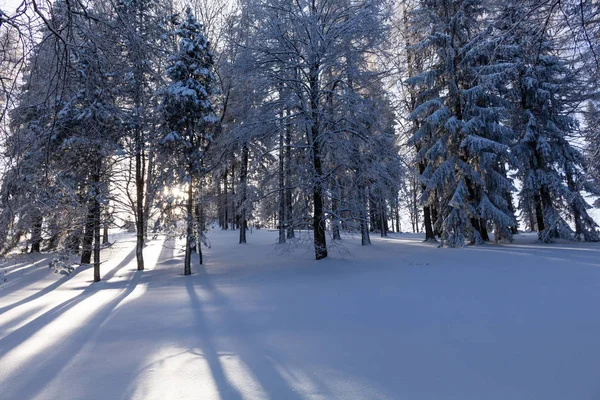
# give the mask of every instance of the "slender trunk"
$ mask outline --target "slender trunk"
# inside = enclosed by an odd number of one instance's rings
[[[396,198],[395,213],[396,227],[396,231],[397,233],[401,233],[400,215],[399,211],[400,207],[400,201],[398,193],[396,193]]]
[[[365,193],[367,189],[363,187],[359,186],[358,188],[359,196],[359,215],[360,219],[361,241],[362,246],[371,244],[368,223],[368,217],[366,204],[367,200]]]
[[[543,212],[543,208],[540,196],[539,194],[534,195],[535,213],[538,233],[543,231],[545,229],[545,225]]]
[[[136,250],[137,270],[140,271],[144,270],[143,248],[144,246],[144,229],[145,225],[144,210],[144,202],[145,176],[144,171],[145,167],[142,152],[142,141],[140,129],[136,128],[136,135],[135,174],[136,196],[136,216]]]
[[[191,256],[192,248],[194,243],[193,220],[193,189],[192,180],[190,177],[190,181],[188,185],[188,197],[186,207],[186,214],[187,228],[186,243],[184,261],[184,275],[191,275]],[[191,165],[189,170],[192,170]]]
[[[380,198],[379,201],[380,205],[379,210],[381,230],[381,237],[387,237],[388,229],[387,217],[386,213],[385,204],[384,200]]]
[[[202,266],[203,262],[202,243],[204,231],[204,217],[203,212],[202,189],[202,179],[199,179],[198,197],[198,201],[195,208],[196,210],[196,249],[199,259],[199,264]]]
[[[30,252],[33,253],[35,252],[39,253],[40,251],[42,239],[42,235],[43,217],[40,215],[35,218],[35,222],[32,229],[31,236],[31,247]]]
[[[109,241],[109,229],[107,225],[106,224],[103,228],[102,241],[103,244],[107,244]]]
[[[224,185],[223,193],[224,201],[224,214],[222,230],[228,230],[229,218],[229,206],[228,185],[228,171],[226,167],[225,172],[223,177]]]
[[[278,243],[282,244],[286,242],[286,232],[285,209],[285,198],[284,153],[284,134],[283,129],[279,129],[279,142],[278,163],[279,161],[278,176],[279,190],[278,197],[278,233],[279,231],[278,239]]]
[[[94,282],[98,282],[101,280],[100,271],[100,240],[101,220],[100,222],[101,215],[101,211],[100,202],[98,198],[98,192],[94,198],[93,217],[94,244]],[[96,183],[99,183],[99,172],[95,177]]]
[[[240,229],[239,244],[246,243],[247,217],[247,210],[246,212],[247,204],[247,178],[248,166],[249,150],[248,146],[245,141],[242,147],[242,155],[240,177],[241,194],[240,215]]]
[[[490,241],[490,240],[487,227],[487,221],[484,219],[480,219],[479,222],[480,231],[482,239],[485,241]]]
[[[425,206],[423,209],[424,218],[425,238],[425,242],[430,240],[435,241],[435,235],[433,227],[432,215],[432,211],[431,206]],[[425,164],[419,162],[419,172],[422,176],[425,170]],[[425,189],[425,185],[420,186],[424,192]]]
[[[285,192],[285,218],[287,229],[287,238],[290,239],[295,237],[293,218],[292,188],[291,190],[292,183],[291,180],[292,171],[291,160],[291,123],[288,121],[285,126],[286,127],[285,144],[285,183],[286,187]],[[288,109],[288,115],[291,113]]]
[[[220,178],[218,178],[216,183],[217,195],[217,202],[218,224],[221,229],[223,226],[223,200],[222,195]]]
[[[423,208],[424,214],[424,224],[426,236],[425,239],[427,241],[431,240],[436,241],[433,229],[431,214],[431,209],[428,205]]]
[[[319,260],[327,257],[328,253],[327,250],[325,224],[323,204],[323,175],[321,154],[322,150],[322,142],[320,136],[319,105],[319,65],[315,63],[311,65],[309,73],[310,99],[311,122],[310,131],[310,144],[312,152],[312,157],[314,173],[313,194],[313,230],[314,238],[315,258]]]

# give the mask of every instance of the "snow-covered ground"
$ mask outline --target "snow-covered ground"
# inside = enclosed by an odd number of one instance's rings
[[[441,249],[420,242],[420,236],[406,234],[374,239],[374,246],[361,248],[357,239],[346,238],[325,261],[314,262],[310,247],[275,246],[276,232],[253,231],[247,245],[237,245],[237,232],[211,232],[212,249],[205,249],[205,267],[194,266],[194,276],[183,277],[181,244],[155,239],[145,251],[147,271],[135,272],[134,237],[120,234],[114,247],[104,251],[103,282],[92,285],[92,269],[76,270],[69,278],[49,273],[45,257],[20,256],[7,261],[0,270],[0,400],[45,399],[292,399],[461,399],[600,399],[600,246],[566,242],[553,245],[536,245],[534,236],[521,235],[514,246],[490,245],[464,249]]]

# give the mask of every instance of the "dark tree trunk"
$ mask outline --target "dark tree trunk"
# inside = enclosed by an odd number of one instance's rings
[[[198,201],[195,208],[196,214],[196,243],[195,248],[199,258],[199,264],[201,265],[203,264],[202,241],[205,227],[204,224],[203,201],[202,200],[202,179],[199,179],[200,182],[198,190]]]
[[[398,194],[397,193],[397,197],[395,207],[395,213],[396,227],[396,231],[397,233],[401,233],[400,213],[399,212],[400,206],[400,202]]]
[[[239,244],[246,243],[247,217],[247,178],[248,166],[249,150],[248,146],[245,141],[242,147],[242,155],[240,177],[241,194],[240,215],[240,229]]]
[[[107,225],[106,224],[103,228],[102,241],[103,244],[107,244],[109,241],[109,229]]]
[[[328,253],[327,250],[325,224],[323,204],[323,187],[322,154],[322,144],[320,136],[319,105],[319,65],[316,63],[310,66],[309,76],[310,96],[309,102],[311,115],[310,138],[310,147],[312,151],[312,157],[314,173],[313,194],[312,192],[313,204],[313,230],[314,238],[315,258],[319,260],[327,257]]]
[[[186,243],[184,261],[184,275],[191,275],[191,258],[192,248],[194,244],[194,238],[193,223],[194,219],[193,214],[193,187],[191,179],[188,186],[188,192],[186,208],[186,215],[187,227],[186,234]],[[190,166],[190,172],[192,169]]]
[[[98,198],[99,194],[97,190],[94,198],[93,215],[94,248],[94,282],[98,282],[101,280],[100,271],[100,246],[101,212],[100,202]],[[93,177],[97,188],[99,183],[100,178],[99,171],[98,173]]]
[[[31,237],[31,247],[30,252],[32,253],[36,252],[39,253],[41,248],[42,236],[43,217],[40,214],[36,219],[34,224],[32,228]]]
[[[223,198],[221,189],[221,185],[220,178],[218,178],[216,183],[217,197],[217,208],[218,220],[218,224],[220,228],[223,228]]]
[[[425,239],[427,241],[431,240],[433,241],[437,240],[435,238],[432,221],[431,214],[431,207],[427,206],[426,205],[423,209],[424,213],[424,224],[426,236]]]
[[[278,243],[282,244],[286,242],[285,199],[285,185],[284,152],[284,133],[280,126],[279,132],[278,171],[278,182],[279,186],[278,201]]]
[[[145,164],[142,153],[142,141],[140,129],[136,128],[136,135],[135,174],[136,194],[136,216],[136,252],[137,270],[140,271],[144,270],[143,249],[144,245],[145,215],[144,210],[145,168]]]
[[[482,239],[482,240],[486,241],[490,241],[490,240],[487,227],[487,221],[484,219],[480,219],[479,222],[480,232]]]
[[[423,208],[424,214],[424,225],[426,237],[425,236],[425,241],[435,241],[435,233],[433,227],[433,221],[438,216],[432,216],[432,206],[426,206]],[[419,163],[419,172],[422,176],[425,170],[425,166],[423,163]],[[420,186],[424,192],[425,188],[425,185]]]
[[[367,205],[366,207],[367,199],[365,193],[367,189],[359,185],[358,189],[359,195],[359,213],[360,223],[361,239],[361,243],[363,246],[371,244],[369,232],[368,220]]]
[[[231,198],[229,206],[230,206],[230,213],[229,213],[231,221],[232,230],[237,229],[237,217],[235,201],[236,196],[235,195],[235,159],[232,152],[231,173],[231,194],[230,198]]]
[[[287,227],[287,238],[290,239],[295,237],[293,218],[293,211],[292,192],[291,185],[292,187],[291,177],[292,173],[291,158],[291,136],[292,132],[290,122],[286,123],[285,148],[285,171],[286,179],[285,186],[286,184],[285,195],[285,219]],[[288,109],[288,115],[291,113]]]

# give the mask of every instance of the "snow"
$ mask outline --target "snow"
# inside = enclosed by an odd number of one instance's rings
[[[249,234],[247,245],[237,245],[237,232],[211,231],[211,249],[204,249],[206,266],[194,265],[194,276],[183,277],[181,242],[153,240],[145,250],[147,271],[135,272],[134,236],[124,233],[111,237],[117,244],[103,251],[103,282],[92,284],[92,268],[83,268],[64,278],[47,270],[48,256],[23,255],[7,260],[2,267],[6,281],[0,285],[0,399],[412,399],[591,399],[600,395],[600,320],[596,309],[600,301],[600,245],[563,242],[552,245],[537,245],[534,235],[518,235],[516,244],[447,249],[421,242],[421,235],[401,234],[385,239],[373,238],[374,245],[362,248],[359,239],[346,237],[327,260],[314,261],[309,243],[277,247],[277,232],[261,230]]]

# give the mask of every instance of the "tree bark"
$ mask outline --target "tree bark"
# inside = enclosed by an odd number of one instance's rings
[[[142,155],[142,137],[139,126],[136,128],[135,145],[135,174],[136,196],[136,252],[137,270],[140,271],[144,270],[144,261],[143,257],[144,237],[145,224],[144,201],[145,177],[144,168],[145,170],[144,161]]]
[[[187,231],[186,240],[185,254],[184,259],[184,275],[191,275],[191,257],[192,247],[194,243],[193,220],[193,189],[192,180],[190,176],[190,180],[188,186],[188,192],[186,208]],[[190,172],[192,169],[190,166]]]
[[[36,252],[39,253],[41,248],[42,236],[43,217],[40,213],[35,219],[35,222],[32,228],[31,237],[31,247],[30,252],[32,253]]]
[[[98,282],[101,280],[100,271],[100,240],[101,220],[100,222],[101,215],[101,211],[100,202],[98,198],[99,195],[98,190],[94,198],[93,217],[94,244],[94,282]],[[95,176],[96,186],[98,187],[100,177],[99,173]]]
[[[248,166],[249,150],[248,146],[245,141],[242,147],[242,155],[240,177],[241,194],[240,215],[240,227],[239,244],[246,243],[247,217],[247,209],[246,211],[247,203],[247,178]]]
[[[285,200],[285,186],[284,153],[284,133],[282,127],[279,128],[279,140],[278,163],[279,163],[278,170],[278,182],[279,186],[278,201],[278,243],[282,244],[286,242]],[[286,116],[282,114],[282,121]]]

